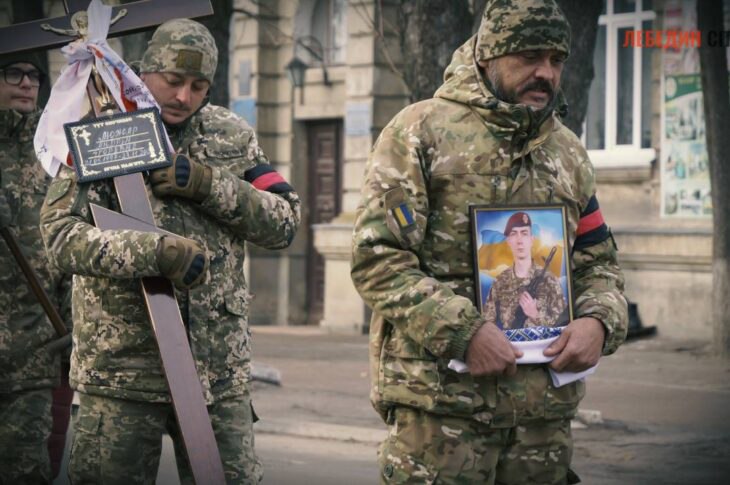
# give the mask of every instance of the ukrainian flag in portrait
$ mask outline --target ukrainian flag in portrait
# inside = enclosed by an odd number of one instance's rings
[[[494,280],[501,272],[511,267],[514,263],[512,253],[502,232],[488,229],[481,231],[479,235],[481,242],[477,251],[477,260],[480,278],[482,305],[485,303]],[[537,224],[533,224],[532,229],[534,237],[532,249],[532,259],[537,265],[544,267],[547,258],[552,248],[557,246],[557,250],[548,268],[560,281],[565,295],[567,295],[567,278],[565,273],[563,240],[547,235],[541,237],[541,227]]]

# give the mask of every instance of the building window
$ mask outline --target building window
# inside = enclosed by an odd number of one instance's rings
[[[614,164],[622,162],[649,163],[655,154],[651,150],[651,48],[623,47],[625,34],[630,31],[651,30],[655,14],[652,0],[604,0],[604,10],[598,21],[598,33],[594,54],[594,78],[589,93],[588,109],[585,124],[585,143],[598,167],[602,160],[616,159],[610,152],[622,151],[621,160],[615,160]],[[627,160],[625,155],[631,151],[641,160]]]
[[[347,34],[346,27],[346,12],[347,0],[318,0],[315,4],[312,15],[311,34],[321,42],[324,52],[324,59],[326,64],[340,64],[345,62],[345,50]]]

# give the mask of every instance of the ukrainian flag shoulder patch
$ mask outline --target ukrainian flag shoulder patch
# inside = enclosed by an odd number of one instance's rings
[[[397,206],[392,208],[391,211],[400,229],[401,233],[405,234],[412,231],[416,229],[415,219],[411,211],[406,203],[402,203]]]

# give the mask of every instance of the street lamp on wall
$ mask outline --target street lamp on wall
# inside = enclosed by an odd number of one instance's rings
[[[300,47],[307,51],[313,58],[320,62],[323,74],[323,82],[325,86],[331,86],[331,81],[329,80],[324,58],[324,50],[320,41],[315,36],[305,36],[294,39],[294,57],[286,66],[289,78],[295,88],[302,88],[302,99],[303,93],[305,73],[309,66],[297,56],[297,48]]]
[[[291,82],[295,88],[300,88],[304,86],[304,82],[305,72],[308,67],[302,60],[295,56],[286,66],[287,73]]]

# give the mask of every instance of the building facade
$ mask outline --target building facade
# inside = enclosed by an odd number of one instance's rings
[[[268,292],[274,287],[262,288],[257,280],[265,273],[271,277],[271,259],[254,249],[251,267],[253,291],[257,293],[252,309],[255,322],[285,324],[314,324],[336,331],[359,332],[367,325],[368,313],[349,279],[350,243],[353,217],[359,198],[361,182],[370,149],[380,131],[395,113],[407,104],[407,92],[403,83],[390,67],[401,62],[393,25],[383,25],[382,19],[395,19],[395,5],[388,1],[312,0],[255,2],[245,0],[235,2],[240,12],[232,23],[231,91],[232,107],[254,124],[262,145],[280,171],[288,174],[305,202],[302,229],[288,255],[288,316],[271,320],[272,306],[257,305],[262,289]],[[306,64],[302,81],[293,82],[297,65]],[[281,293],[276,305],[282,306],[287,301]]]
[[[369,312],[353,287],[349,274],[351,231],[368,154],[381,129],[408,101],[408,91],[397,71],[404,58],[398,43],[396,0],[235,0],[229,49],[230,108],[254,126],[262,146],[277,170],[289,179],[303,198],[303,224],[292,246],[286,251],[272,252],[250,246],[248,273],[253,299],[251,306],[253,324],[294,325],[318,325],[333,331],[360,332],[368,328]],[[637,305],[644,324],[657,326],[661,335],[711,339],[710,315],[712,235],[710,196],[697,49],[689,43],[675,48],[627,44],[625,39],[657,31],[695,32],[695,0],[604,0],[594,56],[594,75],[582,138],[596,167],[599,201],[617,242],[626,276],[626,295]],[[61,15],[63,6],[59,0],[45,1],[48,15]],[[51,71],[58,71],[65,62],[57,53],[49,55]]]
[[[594,62],[595,77],[591,86],[583,139],[597,171],[599,201],[616,238],[621,263],[626,275],[626,296],[637,305],[644,323],[656,326],[662,335],[709,340],[712,336],[711,314],[712,266],[712,213],[709,174],[704,132],[704,117],[700,82],[695,0],[605,0],[599,23]],[[725,0],[726,14],[730,3]]]

